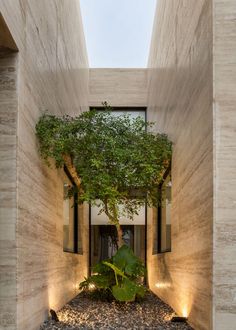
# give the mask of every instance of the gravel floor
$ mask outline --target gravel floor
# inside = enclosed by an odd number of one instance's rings
[[[85,294],[81,293],[69,303],[64,306],[57,314],[59,318],[60,322],[56,322],[51,320],[44,322],[40,329],[43,330],[57,330],[102,329],[118,329],[122,330],[135,329],[156,329],[160,330],[169,329],[175,329],[188,330],[192,329],[188,324],[182,323],[177,323],[169,322],[174,313],[172,309],[151,293],[148,293],[142,302],[138,302],[123,304],[112,302],[111,303],[92,299]]]

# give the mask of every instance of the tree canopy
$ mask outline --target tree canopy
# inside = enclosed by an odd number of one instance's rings
[[[140,117],[132,119],[129,115],[114,116],[109,107],[105,107],[104,111],[87,111],[76,117],[65,116],[61,117],[45,113],[39,120],[36,126],[36,133],[39,140],[39,149],[42,157],[50,165],[50,158],[55,159],[55,167],[63,167],[70,160],[79,179],[77,189],[79,203],[87,202],[101,207],[101,212],[104,211],[112,223],[118,226],[120,217],[125,216],[131,219],[146,202],[150,205],[156,205],[159,199],[158,188],[165,171],[169,166],[171,159],[172,144],[167,135],[152,132],[152,123],[146,122]]]

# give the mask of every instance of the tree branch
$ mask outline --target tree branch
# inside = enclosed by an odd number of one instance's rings
[[[79,187],[81,184],[81,179],[80,179],[74,166],[70,156],[66,155],[64,155],[63,158],[65,164],[76,185]]]

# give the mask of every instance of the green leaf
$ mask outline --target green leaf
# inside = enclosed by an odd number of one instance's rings
[[[140,271],[136,269],[140,268],[145,269],[142,263],[133,253],[127,246],[123,246],[118,250],[116,254],[112,259],[104,261],[99,263],[93,268],[99,272],[99,273],[91,276],[85,279],[85,281],[81,282],[80,287],[82,289],[89,290],[92,284],[101,292],[105,293],[107,290],[112,293],[115,299],[119,301],[133,301],[137,297],[143,297],[146,291],[143,285],[139,284],[138,281],[140,277]],[[118,254],[117,260],[120,261],[124,257],[126,264],[125,263],[126,272],[122,270],[113,262],[115,258]]]
[[[106,261],[103,261],[103,264],[107,265],[109,267],[114,271],[116,275],[119,275],[124,278],[127,278],[124,273],[124,272],[114,265],[113,264]]]
[[[134,283],[127,279],[124,279],[121,285],[116,285],[112,287],[112,293],[116,300],[120,301],[121,302],[130,302],[135,300],[135,298],[137,290],[136,286]]]
[[[88,278],[84,281],[80,283],[80,289],[90,289],[90,285],[92,284],[97,288],[101,288],[105,289],[109,288],[110,284],[110,280],[109,276],[102,275],[98,274],[99,275],[93,275]]]
[[[113,260],[114,264],[126,274],[135,277],[144,276],[145,270],[145,268],[140,259],[135,256],[132,250],[128,246],[124,245],[117,251],[117,252],[113,258]]]
[[[93,273],[102,274],[110,274],[112,273],[113,275],[113,270],[108,266],[104,264],[104,261],[111,262],[111,259],[109,259],[98,263],[93,267],[92,271]]]
[[[143,298],[146,292],[146,291],[145,287],[141,285],[137,285],[136,288],[136,295],[139,297]]]

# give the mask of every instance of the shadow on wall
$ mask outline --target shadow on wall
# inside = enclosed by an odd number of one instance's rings
[[[1,13],[0,14],[0,47],[4,47],[5,48],[10,49],[13,51],[18,51],[18,49],[5,22],[3,17]]]

